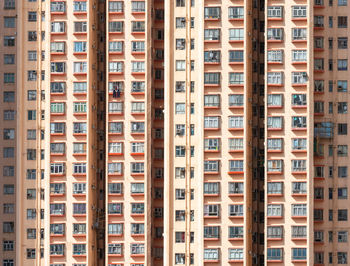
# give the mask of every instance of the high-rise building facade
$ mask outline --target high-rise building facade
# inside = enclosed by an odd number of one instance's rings
[[[348,259],[348,122],[348,16],[350,3],[346,0],[294,0],[288,1],[278,0],[132,1],[4,0],[0,15],[2,19],[0,53],[4,63],[0,66],[1,84],[1,183],[0,200],[2,209],[0,235],[2,246],[0,261],[4,266],[22,265],[78,266],[95,265],[120,266],[173,265],[348,265]]]

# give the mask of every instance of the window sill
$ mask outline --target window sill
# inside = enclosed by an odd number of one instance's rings
[[[121,237],[124,235],[122,234],[107,234],[109,238],[110,237]]]
[[[241,197],[245,195],[242,193],[229,193],[228,196],[231,197]]]
[[[244,21],[244,18],[228,18],[229,21],[234,21],[232,22],[239,21]]]
[[[281,43],[284,41],[282,40],[267,40],[268,43]]]
[[[124,174],[120,173],[108,173],[108,176],[121,176]]]
[[[134,132],[133,134],[133,132],[129,133],[133,136],[143,136],[146,134],[144,132],[140,133],[138,133]]]
[[[63,254],[55,254],[51,255],[50,253],[50,257],[55,258],[61,257],[65,257],[65,255]]]
[[[292,131],[307,131],[307,128],[292,128]]]
[[[243,43],[244,42],[243,38],[242,40],[229,40],[229,43]]]
[[[64,35],[67,33],[65,32],[50,32],[50,34],[55,36],[58,35]]]
[[[304,193],[292,193],[292,196],[295,197],[303,197],[308,195],[306,193],[302,194]]]
[[[204,170],[204,174],[208,174],[212,175],[216,174],[215,175],[220,173],[218,172],[205,172]]]
[[[298,172],[295,171],[290,172],[294,175],[305,175],[308,173],[305,171],[296,171]]]
[[[307,109],[307,105],[294,105],[293,104],[292,109]]]
[[[229,237],[228,240],[231,241],[243,241],[244,239],[245,238],[239,237],[240,238],[235,238]]]
[[[314,26],[314,30],[324,30],[324,26],[317,26],[319,27]]]
[[[291,239],[294,241],[305,241],[308,239],[305,237],[292,237]]]
[[[222,151],[218,150],[204,150],[205,153],[219,153]]]
[[[324,73],[324,70],[314,70],[314,73]]]
[[[65,217],[65,214],[50,214],[50,217]]]
[[[134,15],[144,15],[145,13],[145,11],[132,11],[131,14]]]
[[[244,150],[229,150],[229,153],[239,153],[244,152]]]
[[[229,82],[228,86],[231,87],[244,87],[244,86],[243,82],[242,84],[230,84]]]
[[[278,238],[271,238],[267,237],[267,240],[270,241],[281,241],[284,239],[280,237]]]
[[[73,35],[87,35],[87,32],[74,32]]]
[[[145,114],[145,112],[131,112],[131,115],[136,116],[144,116]]]
[[[308,85],[305,83],[292,83],[292,87],[305,87]]]
[[[73,156],[85,156],[88,154],[84,153],[73,153]]]
[[[74,116],[85,116],[88,114],[86,113],[73,113]]]
[[[120,156],[124,154],[125,153],[108,153],[108,156]]]
[[[65,153],[51,153],[50,156],[54,157],[59,156],[65,156]]]
[[[64,234],[50,234],[50,237],[63,237],[66,235]]]
[[[281,219],[284,217],[282,216],[267,216],[268,219]]]
[[[121,217],[124,215],[122,214],[112,213],[108,213],[108,216],[115,217]]]
[[[86,133],[73,133],[73,136],[85,136],[88,134]]]
[[[140,196],[144,196],[144,193],[131,193],[131,196],[137,196],[135,197]]]
[[[323,52],[324,50],[324,48],[314,48],[314,51],[317,52]]]
[[[134,55],[145,55],[145,52],[143,51],[132,51],[131,54]]]
[[[238,216],[229,216],[230,219],[239,219],[244,218],[244,216],[240,216],[236,215]]]
[[[67,13],[64,11],[56,11],[54,12],[50,12],[50,15],[64,15]]]
[[[205,194],[204,192],[204,197],[216,197],[220,196],[220,193],[210,194]]]
[[[144,30],[143,32],[132,31],[131,34],[138,35],[145,35],[145,34]]]
[[[282,87],[285,85],[283,84],[274,84],[268,83],[267,86],[274,87]]]
[[[142,254],[132,254],[129,256],[134,257],[143,257],[146,255]]]
[[[220,40],[204,40],[204,43],[220,43]]]
[[[280,153],[284,151],[280,149],[278,150],[267,150],[268,153]]]
[[[221,217],[219,216],[203,216],[204,219],[208,219],[206,218],[211,219],[217,219]]]
[[[86,177],[86,173],[72,173],[72,176],[82,177]]]
[[[123,255],[121,254],[108,254],[108,257],[123,257]]]
[[[299,40],[300,39],[296,40],[292,40],[292,43],[302,43],[307,42],[307,39],[303,39]]]
[[[75,217],[86,217],[86,214],[74,214],[74,212],[72,216]]]
[[[219,238],[208,238],[204,237],[204,240],[207,241],[218,241],[221,239]]]
[[[220,84],[208,84],[204,83],[204,86],[207,87],[220,87]]]
[[[64,55],[67,53],[63,52],[50,52],[51,57],[53,55]]]
[[[123,196],[123,193],[108,193],[108,196]]]
[[[267,259],[267,262],[276,263],[280,263],[284,261],[282,260],[271,260]]]
[[[74,254],[71,256],[76,257],[86,257],[86,254]]]
[[[324,113],[314,113],[314,116],[324,116]]]
[[[220,18],[210,17],[208,18],[204,18],[205,21],[219,21],[222,19]]]
[[[294,263],[305,263],[308,261],[306,260],[293,260],[292,258],[291,262]]]
[[[87,55],[87,52],[73,52],[73,55]]]
[[[87,92],[73,92],[73,95],[76,96],[86,96],[87,94]]]
[[[229,263],[242,263],[245,261],[241,260],[228,260]]]
[[[58,177],[63,176],[61,177],[65,176],[65,173],[50,173],[50,176],[56,176]]]
[[[283,171],[267,171],[267,174],[270,175],[279,175],[283,174]]]
[[[290,20],[295,21],[307,21],[307,17],[292,17],[292,19]]]
[[[73,193],[73,197],[84,197],[87,195],[84,193]]]
[[[63,113],[50,113],[51,116],[64,116],[67,114]]]
[[[121,15],[125,12],[121,11],[112,11],[107,13],[110,15]]]
[[[131,236],[134,237],[143,237],[146,235],[144,234],[132,234],[131,232]]]
[[[228,171],[228,174],[244,174],[244,171]]]
[[[229,131],[242,131],[245,129],[243,128],[228,128]]]
[[[306,216],[293,216],[292,214],[291,218],[294,219],[305,219],[308,217]]]
[[[268,106],[270,105],[266,106],[270,109],[280,109],[284,107],[282,105],[276,106]]]
[[[75,237],[86,237],[86,234],[74,234],[73,232],[72,236]]]
[[[314,5],[314,8],[325,8],[325,6],[323,5]]]
[[[108,133],[109,136],[121,136],[124,134],[122,133]]]
[[[109,55],[122,55],[125,53],[122,51],[109,51]]]
[[[203,262],[206,263],[217,263],[221,261],[219,259],[215,260],[205,260],[204,258]]]
[[[131,72],[131,75],[145,75],[145,72]]]
[[[144,176],[144,173],[130,173],[131,176]]]
[[[204,62],[204,65],[219,65],[222,63],[220,62]]]
[[[274,194],[267,194],[267,196],[272,197],[282,197],[285,196],[281,193],[276,194],[278,193]]]
[[[125,33],[123,32],[108,32],[108,34],[113,35],[120,35]]]
[[[144,156],[144,153],[130,153],[131,156]]]
[[[267,64],[272,65],[283,65],[283,62],[269,62],[268,60]]]
[[[50,93],[50,96],[64,96],[67,94],[64,92],[61,93],[57,92],[55,93]]]
[[[63,73],[57,72],[51,72],[51,74],[50,72],[51,76],[65,76],[66,74],[64,71]]]
[[[50,197],[58,197],[65,196],[65,193],[50,193]]]
[[[304,65],[305,64],[306,66],[307,62],[305,61],[294,61],[293,60],[292,65]]]
[[[73,12],[73,15],[87,15],[87,12],[83,11],[79,12]]]
[[[109,75],[122,75],[125,73],[123,72],[108,72]]]
[[[267,20],[270,21],[283,21],[283,17],[268,17]]]

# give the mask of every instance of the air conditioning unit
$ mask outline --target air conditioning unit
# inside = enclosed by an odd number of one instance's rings
[[[182,135],[182,130],[181,129],[177,129],[176,131],[176,135]]]

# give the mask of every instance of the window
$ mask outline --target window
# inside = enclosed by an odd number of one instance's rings
[[[213,85],[219,85],[220,83],[220,73],[204,73],[204,84]]]
[[[135,163],[131,163],[131,173],[134,174],[143,174],[144,172],[144,163],[139,163],[133,162]]]
[[[268,72],[267,75],[267,83],[273,85],[282,85],[283,83],[283,72]]]
[[[86,225],[87,224],[83,223],[76,224],[74,222],[73,227],[73,235],[82,234],[86,234]]]
[[[268,94],[267,99],[267,105],[271,107],[273,106],[278,107],[283,106],[283,95],[281,94]]]
[[[4,3],[4,7],[5,11],[7,9],[15,9],[15,1],[13,0],[5,0]],[[8,266],[10,266],[9,264]]]
[[[281,248],[267,248],[267,261],[282,261],[283,259],[283,249]]]
[[[267,209],[267,216],[270,217],[276,216],[278,217],[283,216],[283,205],[281,204],[268,204]]]
[[[204,150],[207,151],[219,151],[220,149],[220,139],[214,138],[212,138],[208,139],[208,138],[204,140]]]
[[[268,28],[267,31],[267,40],[280,41],[284,40],[283,39],[283,34],[284,36],[283,29],[284,28]]]
[[[73,163],[73,174],[85,174],[86,172],[86,163]]]
[[[283,16],[283,6],[268,6],[267,15],[268,18],[282,18]]]
[[[207,261],[215,260],[213,261],[218,260],[219,260],[219,249],[204,249],[204,261],[209,260]]]
[[[108,206],[108,213],[111,214],[123,214],[123,203],[109,203]]]
[[[220,105],[220,96],[218,95],[205,95],[204,98],[204,106],[207,107],[219,107]]]
[[[4,83],[7,84],[11,83],[15,83],[15,74],[13,73],[4,73]]]
[[[13,184],[4,184],[3,189],[3,194],[6,195],[13,195],[14,193],[15,188]]]
[[[118,33],[119,31],[119,33],[123,32],[123,28],[124,26],[123,22],[119,21],[112,21],[114,22],[109,22],[109,32],[110,32],[114,33],[112,32]]]
[[[337,252],[337,257],[338,261],[337,259],[338,264],[347,264],[348,262],[348,256],[347,252]]]
[[[65,251],[65,244],[50,244],[50,255],[64,255]]]
[[[283,117],[268,117],[267,126],[268,129],[282,129],[283,127]]]
[[[244,39],[244,29],[236,28],[234,29],[229,29],[229,40],[232,41],[243,41]]]
[[[220,205],[214,204],[207,204],[205,205],[204,206],[204,217],[208,216],[214,217],[212,216],[216,217],[219,216],[220,212]]]
[[[4,110],[4,114],[3,118],[5,121],[14,120],[15,118],[15,111],[13,110]]]
[[[347,28],[347,16],[338,16],[338,28]]]
[[[73,4],[73,8],[74,12],[86,12],[87,10],[87,8],[86,1],[74,1]]]
[[[4,54],[4,64],[14,64],[15,62],[15,55],[13,54]]]
[[[204,40],[207,41],[220,41],[220,29],[205,29],[204,32]]]
[[[73,244],[73,256],[76,255],[82,255],[86,254],[86,244]]]
[[[73,112],[76,113],[86,113],[87,111],[87,103],[85,102],[74,102],[73,105]]]
[[[123,251],[123,244],[108,244],[108,254],[117,254],[122,255]]]
[[[131,193],[134,194],[143,194],[144,192],[144,183],[131,183]]]
[[[348,63],[347,59],[338,59],[337,62],[338,71],[346,71],[348,68]]]
[[[74,22],[74,32],[77,33],[83,33],[87,32],[87,22]]]
[[[142,223],[132,223],[131,226],[131,235],[143,235],[145,232],[144,228],[144,224]]]
[[[220,7],[205,7],[204,10],[204,18],[207,19],[220,19],[221,15],[221,11]]]
[[[123,62],[109,62],[108,66],[109,68],[109,72],[112,72],[119,73],[123,72]]]
[[[220,51],[204,51],[204,62],[215,63],[219,63],[221,58],[221,54]]]
[[[243,122],[243,117],[241,116],[230,116],[229,119],[229,123],[228,127],[231,129],[240,129],[244,127]]]
[[[15,151],[13,147],[4,147],[3,150],[3,158],[14,158],[14,155]]]
[[[306,204],[292,204],[292,216],[306,216],[307,214],[307,209]]]
[[[145,127],[144,122],[131,122],[131,133],[144,133],[145,129]]]
[[[73,194],[85,194],[86,192],[86,183],[73,183]]]
[[[14,222],[8,222],[4,221],[3,224],[3,233],[13,233],[14,231]]]
[[[348,154],[348,146],[346,145],[338,145],[337,149],[337,153],[338,157],[346,157]]]
[[[339,209],[338,212],[338,221],[347,221],[348,219],[348,213],[347,209]]]
[[[145,90],[145,82],[144,82],[134,81],[136,82],[132,82],[132,83],[131,86],[132,84],[131,92],[144,92]]]
[[[122,235],[123,233],[123,224],[108,224],[108,234],[115,235]]]
[[[295,18],[302,18],[307,16],[307,7],[305,6],[292,6],[292,17]]]
[[[87,42],[74,42],[74,51],[75,53],[79,53],[86,52],[87,50]],[[87,63],[85,62],[77,62],[75,63],[74,64],[74,72],[86,72],[87,68]]]
[[[109,1],[108,4],[108,11],[111,12],[123,12],[123,2],[119,1]],[[133,1],[132,3],[134,3]]]
[[[283,237],[283,227],[281,226],[268,226],[267,229],[267,238],[271,238],[280,239]]]
[[[50,204],[50,214],[53,215],[64,215],[65,213],[65,204],[63,203],[58,203],[54,204]]]
[[[53,12],[65,12],[66,9],[65,2],[51,2],[50,5],[50,11]]]
[[[306,128],[307,124],[306,123],[306,117],[302,116],[293,116],[292,119],[292,127],[293,129],[298,128],[303,129],[301,128]]]
[[[283,50],[268,50],[267,53],[267,58],[268,62],[275,63],[282,63],[283,61]]]
[[[229,211],[228,209],[229,213],[228,212],[229,216],[243,216],[244,214],[244,212],[243,205],[229,205]]]
[[[8,47],[15,46],[15,37],[13,36],[4,36],[4,44],[5,48],[6,46]]]
[[[65,63],[63,62],[51,62],[51,73],[65,73],[66,71]]]
[[[306,28],[292,28],[292,40],[297,41],[304,40],[302,41],[306,40],[307,36],[307,33]]]
[[[306,251],[308,250],[305,248],[292,248],[292,260],[298,260],[296,261],[302,260],[306,260],[307,256]]]
[[[132,21],[132,32],[145,32],[145,22],[143,21]]]
[[[132,72],[142,73],[145,72],[145,62],[134,61],[130,62],[132,63]]]
[[[65,183],[51,183],[50,186],[50,194],[65,194]]]
[[[283,183],[281,182],[268,182],[267,185],[267,194],[283,194]]]
[[[87,124],[85,123],[81,123],[81,122],[79,123],[73,123],[73,133],[76,134],[86,134],[87,132]]]
[[[338,37],[338,49],[347,49],[348,47],[348,38],[346,37]]]
[[[244,257],[243,249],[237,248],[239,249],[234,249],[230,248],[229,251],[229,260],[232,261],[241,261],[245,258]]]
[[[3,240],[3,251],[13,251],[14,249],[14,241],[8,240]]]
[[[204,238],[219,239],[220,237],[220,227],[218,226],[204,226]]]
[[[108,125],[108,132],[111,133],[115,133],[119,134],[123,133],[123,122],[110,122]]]
[[[108,47],[110,52],[123,52],[123,42],[121,41],[111,41],[113,42],[109,42]],[[111,3],[113,2],[108,2]],[[132,51],[134,51],[133,49]]]
[[[134,1],[130,2],[132,3],[132,12],[145,12],[145,2],[143,1]]]
[[[123,113],[123,102],[108,102],[108,112],[111,113]]]
[[[339,231],[338,234],[338,243],[346,243],[348,240],[348,232],[346,231]]]

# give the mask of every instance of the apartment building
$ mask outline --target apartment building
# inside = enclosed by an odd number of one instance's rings
[[[0,258],[4,266],[21,265],[79,266],[92,265],[124,266],[165,265],[348,265],[348,142],[347,138],[348,110],[348,23],[349,3],[345,0],[285,1],[281,0],[131,1],[23,1],[5,0],[0,12],[2,21],[0,51],[3,61],[1,68],[1,162],[2,173],[0,199],[3,208],[0,235],[3,244]]]

